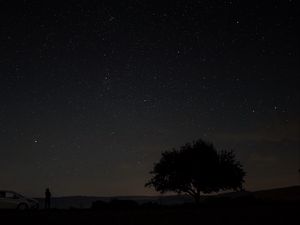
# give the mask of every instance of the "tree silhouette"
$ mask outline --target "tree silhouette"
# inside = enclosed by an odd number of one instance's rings
[[[147,187],[154,187],[156,191],[163,193],[170,191],[178,193],[186,193],[194,198],[197,204],[199,202],[201,193],[208,193],[217,192],[221,190],[235,190],[242,189],[245,173],[240,163],[235,159],[235,155],[233,151],[228,151],[224,150],[218,153],[213,145],[200,139],[191,144],[187,143],[178,150],[174,149],[170,151],[163,152],[160,161],[154,165],[154,169],[149,173],[154,176],[144,185]]]

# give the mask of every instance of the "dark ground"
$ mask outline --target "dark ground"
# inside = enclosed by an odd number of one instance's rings
[[[0,224],[30,224],[35,225],[62,224],[67,225],[78,224],[82,225],[97,224],[143,225],[152,224],[156,225],[165,224],[178,224],[187,225],[192,224],[227,225],[239,225],[243,224],[250,225],[282,224],[283,225],[300,224],[299,206],[295,204],[280,205],[263,205],[241,206],[201,206],[197,208],[191,207],[140,208],[132,209],[116,209],[92,210],[88,209],[58,210],[45,211],[43,210],[17,212],[19,211],[0,211]]]

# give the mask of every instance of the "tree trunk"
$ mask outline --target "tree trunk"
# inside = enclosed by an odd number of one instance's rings
[[[194,199],[197,206],[198,205],[200,204],[200,193],[198,193],[194,195]]]

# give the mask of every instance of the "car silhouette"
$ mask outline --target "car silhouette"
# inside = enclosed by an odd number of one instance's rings
[[[17,209],[21,210],[32,209],[37,209],[39,206],[39,204],[37,200],[25,197],[22,195],[13,191],[6,191],[0,190],[0,209]]]

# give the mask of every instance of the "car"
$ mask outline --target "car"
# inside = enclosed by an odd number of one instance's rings
[[[39,207],[39,203],[37,200],[30,198],[25,197],[22,195],[16,192],[12,191],[4,191],[0,190],[0,209],[16,209],[20,210],[33,209],[38,209]]]

